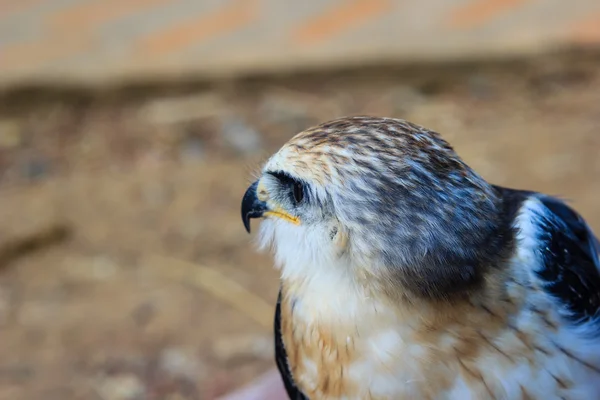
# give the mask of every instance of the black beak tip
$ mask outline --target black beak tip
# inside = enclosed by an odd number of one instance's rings
[[[246,233],[251,233],[250,219],[248,215],[244,215],[244,213],[242,213],[242,218],[245,229],[248,232]]]
[[[248,233],[251,233],[250,219],[261,216],[264,209],[264,205],[260,203],[256,197],[256,189],[259,181],[255,182],[248,188],[243,197],[241,207],[241,217],[245,228]]]

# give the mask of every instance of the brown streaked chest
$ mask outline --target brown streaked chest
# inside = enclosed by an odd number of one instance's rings
[[[543,338],[537,330],[543,327],[543,316],[536,314],[517,318],[523,325],[507,326],[506,319],[509,309],[514,310],[515,304],[488,309],[474,307],[455,310],[457,316],[469,316],[460,320],[442,318],[435,323],[419,324],[424,319],[421,315],[413,319],[405,319],[380,304],[374,306],[369,298],[353,305],[356,318],[352,324],[343,319],[336,319],[334,310],[329,310],[328,317],[320,314],[328,300],[322,297],[318,303],[302,300],[301,293],[282,289],[281,330],[291,372],[298,387],[311,399],[394,399],[411,398],[452,399],[473,396],[477,398],[505,398],[512,388],[518,391],[521,386],[530,388],[527,393],[534,392],[530,385],[544,382],[543,370],[556,355],[535,350]],[[561,389],[545,383],[539,387],[549,390]],[[558,373],[551,382],[561,382],[560,377]]]
[[[356,396],[357,387],[348,374],[350,367],[359,357],[355,347],[353,338],[338,329],[334,329],[329,325],[319,325],[309,323],[300,318],[295,318],[294,314],[297,305],[296,300],[284,295],[281,306],[281,332],[291,372],[298,387],[310,398],[320,398],[324,396],[339,398],[348,396],[352,397]]]
[[[363,305],[352,305],[356,314],[365,317],[352,322],[336,317],[332,309],[327,315],[319,314],[322,310],[316,310],[314,304],[308,304],[282,289],[281,316],[281,332],[291,372],[298,387],[311,399],[386,399],[425,393],[416,384],[405,385],[405,382],[417,382],[416,377],[421,375],[421,362],[414,362],[415,359],[426,360],[427,348],[419,344],[408,343],[402,339],[403,328],[398,324],[395,314],[381,304],[369,304],[370,300],[365,300]]]

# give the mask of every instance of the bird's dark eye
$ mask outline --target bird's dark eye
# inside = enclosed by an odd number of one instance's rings
[[[286,173],[278,171],[273,172],[267,172],[271,175],[278,179],[281,184],[286,188],[286,192],[291,186],[292,194],[293,198],[296,204],[298,204],[303,201],[304,197],[304,186],[302,182],[295,179]]]
[[[304,196],[304,189],[301,183],[297,182],[293,182],[293,193],[294,199],[297,204],[301,202],[303,200]]]

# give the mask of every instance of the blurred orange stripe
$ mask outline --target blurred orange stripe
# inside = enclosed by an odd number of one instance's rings
[[[293,34],[293,40],[300,44],[313,44],[317,42],[329,39],[331,37],[353,28],[388,11],[392,5],[392,1],[388,0],[355,0],[338,7],[330,10],[324,14],[311,19],[297,29]]]
[[[178,51],[188,46],[214,37],[232,32],[246,26],[259,17],[259,0],[234,0],[224,7],[211,14],[204,14],[192,20],[158,32],[151,35],[139,43],[137,47],[139,55],[159,56]]]
[[[0,53],[0,68],[23,68],[30,67],[34,64],[41,64],[72,55],[81,52],[87,47],[91,47],[91,43],[84,38],[75,35],[69,38],[59,37],[52,37],[39,41],[5,46]]]
[[[67,8],[66,10],[53,14],[49,16],[50,24],[55,28],[62,28],[65,30],[72,30],[73,28],[92,29],[113,19],[119,18],[140,11],[145,11],[149,8],[168,3],[174,0],[125,0],[121,1],[115,0],[98,0]]]
[[[501,14],[517,8],[531,0],[474,0],[473,2],[457,9],[452,12],[448,19],[449,25],[454,28],[465,29],[472,28],[483,25]]]
[[[583,20],[579,21],[576,23],[572,32],[572,37],[575,42],[582,44],[600,44],[600,12],[587,17]]]

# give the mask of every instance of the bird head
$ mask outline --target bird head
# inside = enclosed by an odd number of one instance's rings
[[[349,280],[360,285],[375,285],[386,292],[431,297],[442,297],[475,288],[483,282],[486,271],[496,265],[511,243],[512,228],[503,221],[500,200],[494,188],[467,166],[439,134],[403,120],[371,117],[349,117],[328,122],[299,133],[288,142],[264,164],[260,178],[247,189],[242,202],[242,218],[246,229],[250,232],[250,219],[262,217],[260,239],[263,247],[271,248],[283,276],[307,280],[326,274]]]

